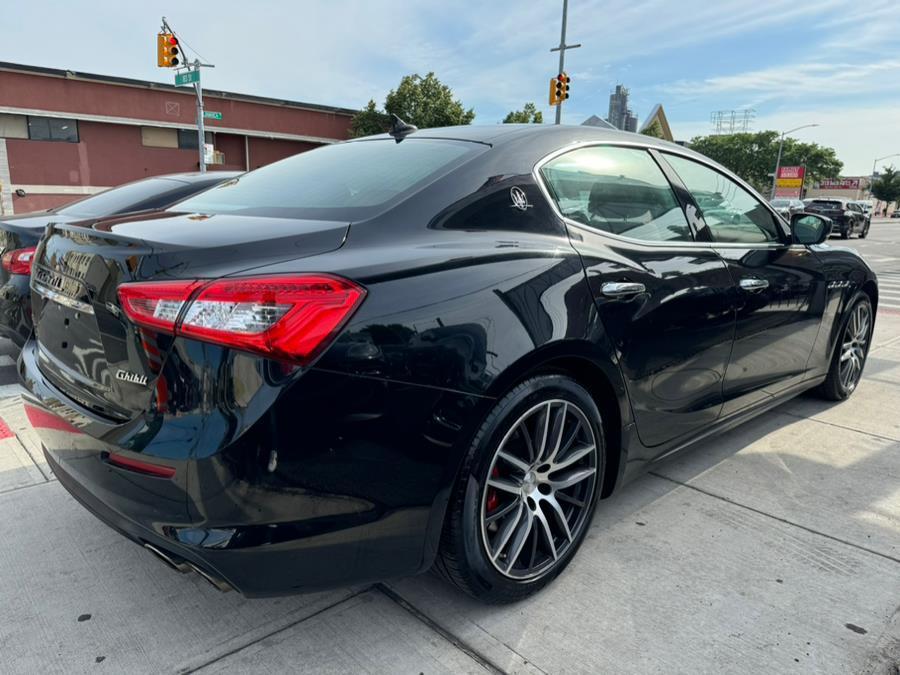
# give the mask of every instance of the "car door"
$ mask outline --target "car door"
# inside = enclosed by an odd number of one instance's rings
[[[671,153],[662,153],[663,158],[674,170],[697,204],[702,225],[697,237],[711,242],[726,264],[735,284],[734,306],[736,313],[735,339],[725,378],[723,416],[764,401],[805,379],[807,366],[824,314],[826,286],[822,266],[814,253],[806,246],[792,243],[792,237],[776,214],[763,201],[732,177],[713,166],[691,158]]]
[[[566,222],[572,244],[580,254],[602,324],[613,346],[628,389],[638,434],[645,450],[632,455],[632,459],[651,459],[662,452],[658,447],[703,428],[716,420],[723,404],[722,385],[733,336],[732,281],[724,262],[708,244],[697,244],[679,198],[659,165],[645,148],[608,145],[589,145],[559,153],[539,164],[539,171],[553,203]]]

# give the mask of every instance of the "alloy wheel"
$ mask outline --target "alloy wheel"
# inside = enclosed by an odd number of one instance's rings
[[[598,465],[597,439],[585,413],[569,400],[553,399],[537,404],[521,415],[504,436],[493,456],[482,500],[480,517],[483,543],[492,565],[503,575],[517,580],[534,579],[551,570],[579,537],[588,520],[597,479]]]
[[[853,391],[859,382],[866,356],[871,322],[871,310],[867,303],[861,302],[854,308],[844,331],[841,350],[839,378],[841,386],[849,393]]]

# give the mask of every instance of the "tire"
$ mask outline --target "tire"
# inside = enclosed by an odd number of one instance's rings
[[[862,231],[859,236],[860,239],[865,239],[868,233],[870,227],[870,223],[866,223],[864,226]]]
[[[850,228],[851,227],[847,226],[840,230],[840,235],[841,239],[845,239],[843,240],[849,239],[850,235]]]
[[[863,372],[870,344],[874,321],[874,315],[869,297],[864,293],[858,292],[849,305],[842,319],[839,336],[825,381],[816,389],[816,393],[827,400],[840,401],[847,399],[857,387]],[[844,364],[848,360],[844,358],[848,351],[844,346],[851,342],[854,344],[850,349],[853,353],[852,360],[856,365],[852,378],[848,380],[845,376]],[[858,311],[866,315],[866,323],[864,328],[859,327]]]
[[[487,603],[513,602],[532,595],[552,581],[569,564],[587,533],[602,485],[605,462],[605,447],[600,413],[589,393],[575,381],[562,375],[540,375],[522,382],[497,402],[478,430],[465,458],[450,500],[435,570],[461,590]],[[547,439],[543,456],[539,456],[542,437]],[[559,438],[558,452],[553,452],[555,438]],[[529,448],[526,437],[534,440]]]

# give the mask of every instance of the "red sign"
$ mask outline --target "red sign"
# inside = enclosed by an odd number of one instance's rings
[[[819,189],[835,189],[858,190],[860,186],[860,182],[859,178],[841,178],[837,179],[824,179],[819,182]]]
[[[777,179],[803,179],[805,172],[805,167],[801,166],[782,166],[778,168]]]

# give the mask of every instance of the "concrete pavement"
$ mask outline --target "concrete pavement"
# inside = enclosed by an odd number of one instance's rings
[[[97,521],[66,494],[43,464],[15,396],[0,404],[0,673],[63,672],[439,672],[486,672],[897,673],[900,666],[900,354],[900,311],[881,310],[864,380],[850,400],[836,406],[804,395],[729,433],[683,452],[601,504],[586,542],[567,572],[536,598],[507,607],[482,606],[430,575],[295,597],[251,601],[215,591],[194,575],[178,575]],[[876,249],[883,258],[893,257],[875,228],[869,238],[849,245]],[[891,271],[893,261],[881,260],[881,275]]]

